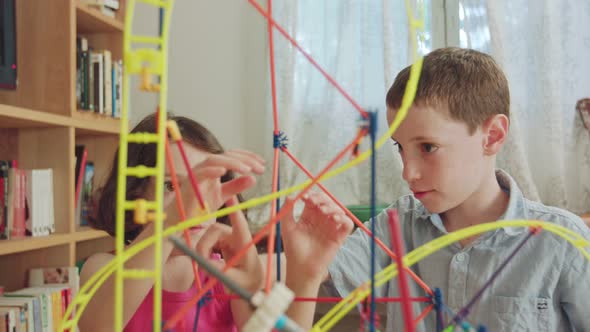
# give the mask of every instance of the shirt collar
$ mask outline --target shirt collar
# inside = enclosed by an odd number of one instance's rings
[[[500,222],[504,220],[528,219],[528,212],[526,208],[526,201],[522,193],[514,179],[506,172],[500,169],[496,170],[496,177],[501,188],[509,194],[509,201],[508,206],[504,214],[499,219]],[[526,228],[522,227],[502,227],[501,229],[508,235],[514,236],[526,231]]]
[[[502,190],[509,194],[509,202],[505,213],[500,217],[498,222],[502,222],[503,220],[528,219],[526,206],[524,197],[516,182],[514,180],[508,173],[500,169],[496,169],[496,178]],[[430,214],[430,220],[435,227],[444,234],[448,233],[439,214]],[[502,227],[501,229],[506,235],[515,236],[527,230],[522,227]]]

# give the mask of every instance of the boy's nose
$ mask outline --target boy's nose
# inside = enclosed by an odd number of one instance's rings
[[[404,180],[408,183],[411,183],[419,179],[420,179],[421,175],[419,169],[415,163],[405,162],[403,165],[403,169],[402,176]]]

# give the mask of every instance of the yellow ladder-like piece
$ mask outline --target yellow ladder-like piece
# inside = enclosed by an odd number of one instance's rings
[[[163,190],[165,162],[165,155],[167,88],[167,72],[168,34],[171,15],[172,1],[154,0],[138,0],[142,2],[163,9],[162,34],[158,36],[132,35],[131,31],[133,10],[127,12],[130,16],[126,18],[124,37],[124,58],[125,64],[124,87],[124,96],[129,96],[129,75],[140,75],[141,79],[140,90],[159,94],[159,109],[157,134],[149,133],[140,133],[128,134],[128,128],[121,128],[119,159],[119,178],[117,192],[117,223],[116,236],[117,262],[115,294],[115,330],[120,332],[123,328],[123,299],[124,279],[141,279],[150,278],[154,280],[153,291],[153,314],[153,331],[160,331],[162,324],[161,318],[162,272],[162,243],[163,221],[165,217],[163,211]],[[154,253],[153,270],[124,269],[124,261],[126,255],[124,230],[125,220],[125,212],[130,210],[134,211],[134,222],[142,224],[153,222],[154,226]],[[155,196],[153,201],[140,200],[134,201],[126,201],[126,176],[143,177],[155,177]],[[154,167],[148,167],[144,165],[128,167],[127,158],[127,148],[128,143],[139,144],[156,144],[156,163]],[[122,123],[128,124],[128,110],[124,102],[122,117]],[[135,44],[147,44],[158,48],[131,48]],[[131,0],[128,5],[135,7],[135,1]]]

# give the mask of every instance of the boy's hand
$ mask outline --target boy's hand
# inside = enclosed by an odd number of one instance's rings
[[[327,272],[327,268],[344,241],[351,231],[353,226],[351,219],[345,215],[344,211],[333,202],[329,197],[322,193],[310,193],[302,197],[305,207],[299,221],[296,223],[291,212],[283,220],[283,226],[282,230],[287,261],[287,276],[295,271],[298,275],[307,276],[319,281],[323,280]]]
[[[210,260],[210,263],[222,270],[225,266],[225,262],[231,259],[236,255],[247,245],[253,240],[246,219],[242,211],[238,211],[230,214],[231,227],[220,223],[216,223],[207,228],[205,232],[200,239],[196,247],[197,253],[205,257],[209,258],[214,249],[220,250],[224,260]],[[240,259],[239,263],[225,272],[228,276],[242,287],[252,292],[259,290],[262,285],[264,279],[263,274],[263,269],[255,247],[252,245],[247,251],[245,256]],[[234,197],[227,202],[228,207],[236,204],[238,200]]]

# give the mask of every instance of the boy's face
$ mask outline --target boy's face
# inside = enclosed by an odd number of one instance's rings
[[[398,144],[399,152],[403,162],[403,177],[417,199],[421,201],[428,211],[432,213],[442,213],[458,206],[469,198],[480,187],[489,166],[489,159],[484,150],[485,138],[481,128],[477,129],[474,134],[470,134],[466,124],[450,118],[447,110],[428,107],[414,106],[409,109],[408,115],[391,138]],[[396,110],[388,109],[387,116],[390,125],[396,114]]]

